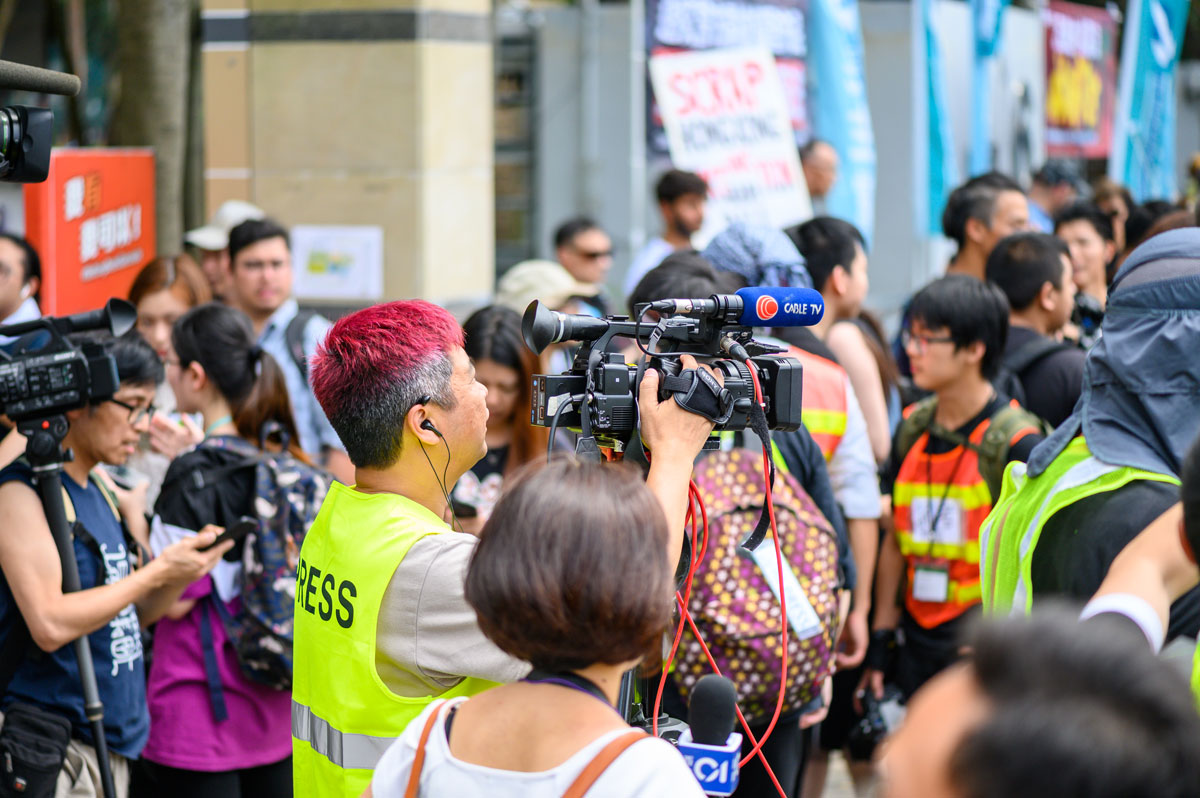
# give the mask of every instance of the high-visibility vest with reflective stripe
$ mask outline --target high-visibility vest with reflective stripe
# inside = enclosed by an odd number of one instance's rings
[[[476,694],[494,685],[472,677],[437,695],[406,697],[390,692],[376,670],[376,635],[381,604],[394,571],[414,543],[427,535],[450,531],[443,521],[423,506],[396,494],[366,494],[334,482],[303,543],[298,573],[295,615],[292,723],[294,784],[297,796],[359,796],[366,789],[373,769],[386,749],[411,721],[434,699]]]
[[[1191,687],[1194,700],[1199,708],[1200,706],[1200,643],[1195,648],[1191,678]]]
[[[1076,437],[1038,477],[1028,477],[1024,463],[1011,463],[1005,471],[1000,498],[981,529],[981,570],[985,611],[992,613],[1028,614],[1032,607],[1031,571],[1034,554],[1043,526],[1052,516],[1068,506],[1088,497],[1117,489],[1136,480],[1148,480],[1178,485],[1180,480],[1172,475],[1107,464],[1092,456],[1083,437]]]
[[[910,587],[905,592],[905,609],[922,628],[931,629],[958,617],[980,601],[978,530],[991,508],[992,500],[986,482],[979,472],[978,455],[972,447],[959,446],[946,453],[930,454],[925,451],[930,435],[926,431],[913,444],[901,463],[892,492],[897,544],[906,561],[907,583]],[[943,601],[919,601],[912,595],[917,566],[931,561],[948,569],[947,599]],[[978,447],[991,421],[985,420],[973,430],[969,440]],[[935,517],[937,534],[930,533]]]
[[[789,346],[788,355],[800,361],[803,367],[802,378],[802,422],[820,448],[827,462],[831,459],[846,431],[848,401],[847,397],[848,381],[846,372],[839,364],[794,346]]]

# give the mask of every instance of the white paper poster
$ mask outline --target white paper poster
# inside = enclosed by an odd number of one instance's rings
[[[698,237],[702,243],[734,220],[779,229],[804,221],[813,214],[794,139],[789,111],[772,55],[765,48],[734,48],[661,55],[650,58],[650,73],[656,100],[661,111],[673,166],[701,174],[710,185],[705,228]]]
[[[378,226],[337,226],[297,225],[291,231],[294,283],[294,294],[301,299],[313,300],[336,299],[376,301],[383,298],[383,229]]]

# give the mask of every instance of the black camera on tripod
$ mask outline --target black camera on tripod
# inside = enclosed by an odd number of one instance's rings
[[[54,443],[55,448],[65,433],[64,412],[109,398],[118,390],[119,384],[115,361],[98,342],[86,341],[75,342],[67,338],[69,334],[97,330],[107,330],[116,335],[122,335],[132,327],[136,319],[136,310],[130,303],[112,298],[103,309],[62,317],[46,317],[21,323],[0,327],[0,335],[18,338],[12,355],[0,352],[0,413],[9,417],[23,434],[29,436],[31,451],[37,447],[39,434],[51,431],[49,424],[64,426]]]
[[[682,406],[713,419],[718,431],[739,431],[750,425],[756,397],[751,368],[757,373],[768,429],[796,430],[801,424],[802,368],[797,360],[784,355],[785,348],[754,340],[751,327],[741,323],[746,314],[744,299],[737,295],[715,295],[707,300],[665,300],[642,308],[660,313],[657,322],[640,322],[621,315],[604,318],[558,313],[534,301],[525,312],[522,328],[526,344],[537,354],[556,343],[581,342],[569,371],[560,375],[534,375],[530,422],[556,430],[560,426],[582,433],[583,439],[595,438],[600,445],[622,452],[638,425],[636,398],[641,367],[627,365],[622,353],[609,350],[615,337],[633,338],[662,376],[660,399],[673,393]],[[680,355],[691,354],[723,376],[722,386],[702,371],[681,374]]]

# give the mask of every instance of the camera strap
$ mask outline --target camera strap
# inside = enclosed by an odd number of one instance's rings
[[[759,438],[765,448],[770,451],[773,445],[770,435],[770,430],[763,409],[757,402],[753,402],[748,417],[749,426]],[[771,526],[769,509],[764,498],[764,503],[760,517],[753,531],[741,542],[740,547],[750,552],[755,551],[765,538],[767,532]],[[767,469],[766,478],[772,487],[774,484],[776,469],[774,457],[767,457]]]
[[[686,369],[676,376],[663,375],[661,383],[662,388],[674,395],[675,402],[688,411],[704,417],[717,424],[723,424],[729,421],[734,409],[734,398],[709,371],[702,369]]]

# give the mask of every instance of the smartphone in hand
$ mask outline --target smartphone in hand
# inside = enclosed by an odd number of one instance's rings
[[[227,541],[231,540],[237,542],[243,539],[252,531],[257,529],[259,523],[257,519],[244,516],[240,520],[229,527],[222,533],[218,536],[214,542],[199,551],[208,551],[217,546]]]

